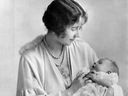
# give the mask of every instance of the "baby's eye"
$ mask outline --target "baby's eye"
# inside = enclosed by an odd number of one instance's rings
[[[109,71],[107,72],[105,72],[109,74],[113,72]]]

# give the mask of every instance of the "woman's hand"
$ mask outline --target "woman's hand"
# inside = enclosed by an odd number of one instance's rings
[[[74,94],[77,90],[86,84],[86,81],[88,81],[88,78],[84,77],[86,75],[83,73],[81,74],[74,79],[69,89],[67,90],[70,95]]]

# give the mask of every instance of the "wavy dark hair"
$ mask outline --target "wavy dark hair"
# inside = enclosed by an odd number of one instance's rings
[[[48,32],[52,32],[51,31],[55,32],[58,37],[59,35],[64,33],[66,29],[66,27],[74,24],[79,21],[79,17],[81,16],[84,17],[86,23],[87,19],[87,17],[86,13],[82,7],[76,2],[73,0],[55,0],[51,2],[47,8],[47,9],[44,13],[43,17],[42,18],[42,22],[43,20],[44,24],[48,30]]]

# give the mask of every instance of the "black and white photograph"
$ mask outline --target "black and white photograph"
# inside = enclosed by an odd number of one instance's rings
[[[128,96],[128,10],[128,0],[0,0],[0,62],[0,96]]]

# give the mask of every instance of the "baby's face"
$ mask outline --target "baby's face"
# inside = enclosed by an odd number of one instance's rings
[[[111,64],[109,63],[112,63],[108,60],[99,60],[95,63],[94,64],[91,68],[92,71],[100,72],[99,71],[101,72],[110,73],[112,72],[111,68]]]

